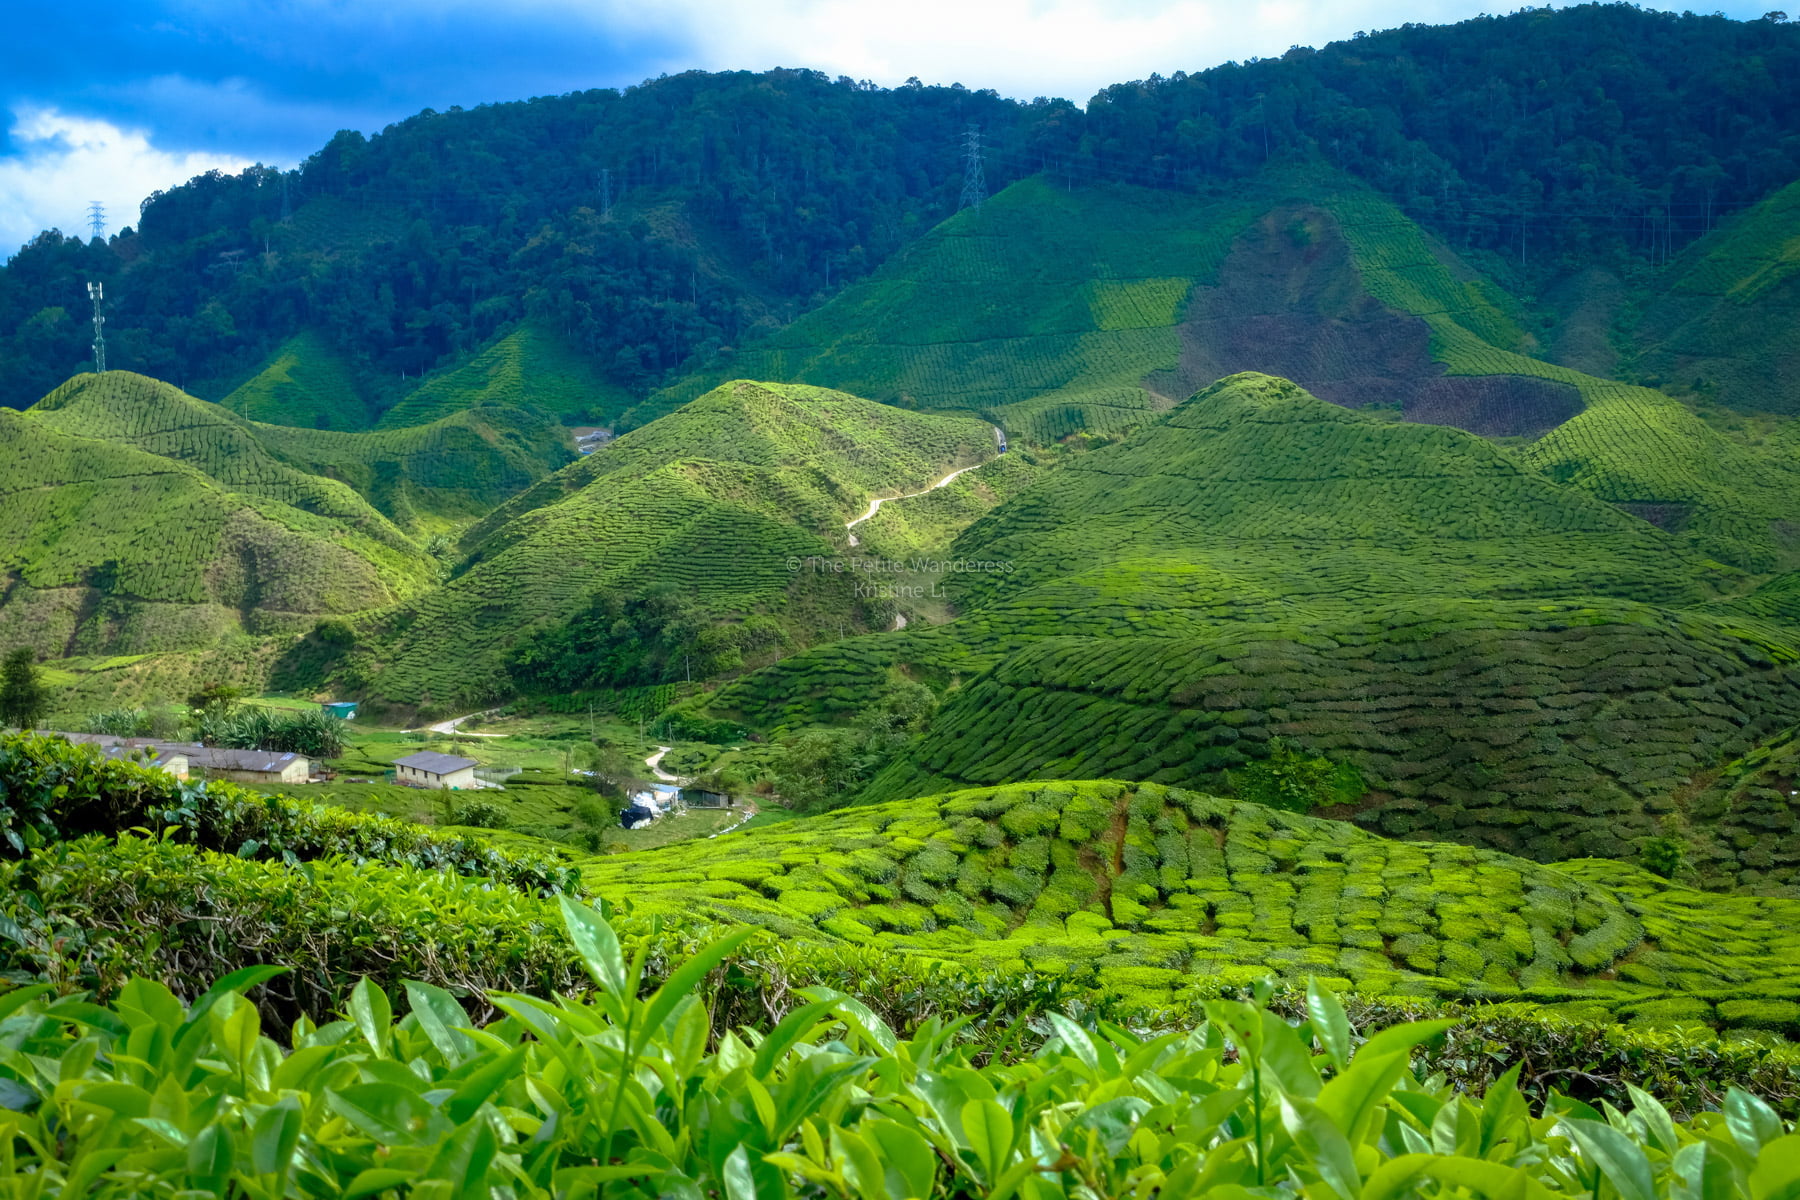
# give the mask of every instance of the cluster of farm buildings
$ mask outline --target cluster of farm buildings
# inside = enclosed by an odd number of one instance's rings
[[[305,754],[207,746],[200,743],[97,734],[53,731],[49,734],[74,744],[94,746],[103,757],[144,763],[185,781],[197,774],[207,778],[259,784],[300,784],[323,781]],[[472,790],[486,786],[475,775],[477,760],[424,750],[395,761],[395,781],[401,785],[432,789]]]

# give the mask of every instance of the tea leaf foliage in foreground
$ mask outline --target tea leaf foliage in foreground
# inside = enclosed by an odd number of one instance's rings
[[[701,949],[650,995],[640,995],[643,954],[628,958],[604,917],[564,897],[562,917],[598,990],[579,1000],[491,994],[504,1019],[475,1030],[452,995],[425,983],[405,984],[408,1015],[395,1022],[393,998],[366,980],[347,997],[341,1021],[296,1027],[290,1048],[262,1036],[257,1009],[240,993],[270,975],[270,968],[234,973],[188,1007],[158,983],[135,979],[105,1008],[31,986],[0,1001],[0,1196],[298,1196],[1053,1197],[1301,1194],[1333,1200],[1460,1194],[1486,1197],[1616,1193],[1622,1200],[1789,1196],[1800,1178],[1800,1138],[1758,1099],[1734,1090],[1719,1111],[1678,1123],[1656,1099],[1633,1089],[1629,1113],[1552,1096],[1535,1114],[1509,1073],[1476,1098],[1410,1072],[1412,1050],[1448,1032],[1449,1020],[1396,1025],[1359,1042],[1336,998],[1315,986],[1297,1026],[1255,1001],[1211,1001],[1196,1028],[1154,1036],[1053,1015],[1035,1052],[977,1058],[952,1026],[929,1020],[904,1040],[857,1000],[826,988],[807,988],[777,1025],[711,1037],[698,989],[747,935],[741,931]]]

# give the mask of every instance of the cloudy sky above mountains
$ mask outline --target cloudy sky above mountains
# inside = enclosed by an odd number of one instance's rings
[[[109,232],[134,221],[142,197],[212,168],[235,170],[258,161],[291,167],[344,127],[370,132],[417,111],[631,83],[687,69],[807,67],[890,85],[915,75],[927,83],[960,83],[1023,98],[1049,94],[1084,101],[1105,84],[1282,52],[1408,21],[1447,22],[1502,8],[1470,0],[760,0],[267,0],[96,0],[84,5],[27,0],[14,4],[0,63],[0,256],[42,230],[86,231],[89,201],[104,202]],[[1755,17],[1766,4],[1725,3],[1727,16]]]

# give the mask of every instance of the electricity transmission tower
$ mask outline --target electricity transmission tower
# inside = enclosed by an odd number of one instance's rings
[[[985,185],[981,137],[978,125],[971,125],[967,132],[965,142],[965,176],[958,209],[973,208],[979,211],[985,197]]]
[[[600,174],[601,214],[604,217],[609,215],[612,204],[611,194],[610,169],[602,169]]]
[[[105,230],[105,218],[103,202],[96,200],[90,202],[88,218],[93,238],[104,238]]]
[[[93,346],[96,373],[104,373],[106,369],[106,355],[103,328],[106,319],[102,311],[103,301],[103,284],[91,281],[87,287],[93,306],[94,341]]]

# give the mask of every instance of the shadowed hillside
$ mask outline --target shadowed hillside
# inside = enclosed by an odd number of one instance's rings
[[[282,344],[263,368],[218,401],[221,406],[254,421],[312,429],[357,430],[369,428],[371,421],[369,406],[353,370],[318,333],[304,330]]]
[[[1800,333],[1800,183],[1779,191],[1750,210],[1728,220],[1681,255],[1646,294],[1641,314],[1628,332],[1628,343],[1636,352],[1631,364],[1638,373],[1680,394],[1703,397],[1731,410],[1800,415]]]

